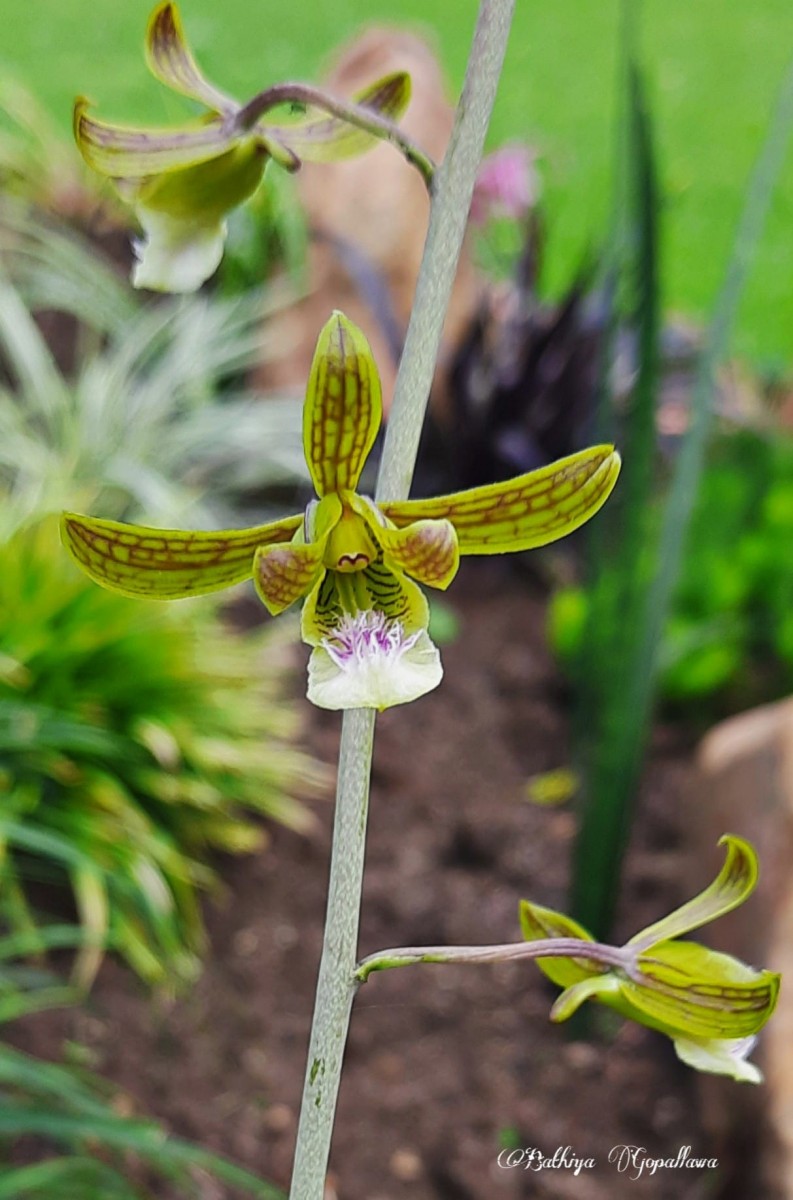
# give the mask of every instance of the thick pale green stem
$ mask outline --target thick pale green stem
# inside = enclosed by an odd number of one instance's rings
[[[483,0],[481,6],[454,129],[443,164],[436,171],[432,212],[410,320],[391,409],[377,489],[377,500],[401,500],[409,494],[420,436],[474,188],[475,181],[503,63],[514,7],[514,0]]]
[[[446,159],[434,178],[430,223],[407,338],[398,376],[377,489],[377,499],[402,499],[408,495],[442,331],[484,141],[502,67],[515,0],[482,0],[463,90]],[[347,711],[343,719],[326,926],[289,1200],[323,1200],[331,1137],[350,1011],[356,988],[357,944],[374,721],[373,711]]]
[[[370,773],[375,711],[363,709],[347,712],[344,716],[339,762],[336,809],[326,923],[290,1197],[294,1200],[322,1200],[344,1049],[356,983],[354,974],[356,965],[361,887],[363,874]]]

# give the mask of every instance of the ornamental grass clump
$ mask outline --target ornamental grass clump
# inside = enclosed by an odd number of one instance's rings
[[[420,947],[381,952],[359,963],[357,947],[375,711],[419,696],[439,684],[441,667],[427,632],[428,608],[419,584],[443,589],[454,579],[460,555],[523,550],[561,538],[596,513],[618,480],[619,456],[611,445],[596,446],[513,480],[424,501],[407,499],[446,311],[508,38],[515,0],[482,0],[463,91],[446,159],[426,172],[432,200],[426,246],[394,395],[375,495],[370,499],[355,490],[381,421],[378,374],[363,333],[336,312],[320,334],[304,406],[304,449],[317,496],[304,513],[256,528],[209,533],[130,526],[101,517],[66,515],[63,524],[64,543],[76,561],[93,579],[112,590],[163,599],[200,595],[252,578],[267,610],[276,615],[302,599],[302,637],[312,647],[308,694],[317,704],[346,709],[342,726],[326,924],[290,1192],[291,1200],[322,1200],[349,1019],[356,990],[374,971],[419,962],[492,962],[518,958],[559,959],[569,1008],[590,995],[615,1003],[628,1016],[666,1031],[694,1066],[724,1071],[727,1059],[738,1078],[757,1079],[745,1063],[747,1037],[753,1037],[774,1009],[779,978],[674,939],[745,899],[756,879],[756,860],[749,844],[728,838],[728,865],[710,890],[624,947],[603,946],[566,918],[526,904],[522,918],[532,941],[492,947]],[[220,208],[227,198],[223,179],[206,176],[197,199]],[[210,117],[209,128],[218,136],[223,122]],[[228,127],[240,132],[239,112]]]
[[[214,852],[239,853],[261,848],[268,839],[262,816],[304,830],[310,817],[297,798],[317,792],[325,777],[317,764],[293,746],[298,730],[298,714],[284,699],[283,633],[275,630],[234,633],[224,626],[212,605],[160,607],[114,596],[95,588],[60,557],[53,529],[46,525],[24,531],[0,548],[0,793],[0,851],[5,899],[14,894],[15,927],[26,928],[35,920],[27,898],[35,881],[68,884],[82,920],[100,942],[105,939],[151,984],[169,987],[195,978],[205,940],[198,893],[217,882],[211,859]],[[86,983],[100,962],[99,950],[85,952],[78,973]]]

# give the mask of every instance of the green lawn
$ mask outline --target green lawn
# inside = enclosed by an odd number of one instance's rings
[[[793,7],[785,0],[647,0],[643,34],[658,128],[666,200],[665,275],[667,307],[696,316],[706,315],[721,278],[745,181],[757,150],[777,86],[793,47]],[[520,0],[490,141],[524,137],[541,148],[552,225],[548,275],[551,288],[565,280],[585,246],[597,241],[607,207],[613,116],[617,0]],[[475,0],[240,0],[181,0],[184,18],[198,56],[221,84],[244,96],[273,80],[314,76],[329,49],[371,17],[431,25],[453,87],[460,84],[476,7]],[[150,0],[40,0],[24,7],[15,0],[0,0],[5,68],[27,82],[68,127],[71,98],[78,90],[94,98],[103,116],[167,121],[179,118],[181,103],[147,76],[140,51]],[[766,363],[790,362],[793,357],[793,155],[789,157],[741,316],[738,349]]]

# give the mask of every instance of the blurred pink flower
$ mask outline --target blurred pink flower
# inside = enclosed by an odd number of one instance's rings
[[[508,145],[490,154],[483,159],[475,186],[470,213],[471,222],[480,226],[493,217],[504,217],[521,220],[536,202],[538,188],[534,152],[526,145]]]

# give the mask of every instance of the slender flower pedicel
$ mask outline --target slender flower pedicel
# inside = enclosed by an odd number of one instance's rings
[[[438,685],[442,674],[438,653],[427,635],[429,608],[419,584],[445,590],[456,574],[461,554],[496,554],[545,545],[575,530],[601,507],[616,482],[621,460],[611,445],[596,446],[515,479],[429,500],[376,503],[355,490],[383,418],[379,378],[365,335],[341,314],[335,313],[320,334],[308,384],[304,413],[304,451],[317,497],[303,514],[249,529],[214,532],[161,530],[66,513],[62,539],[76,561],[98,583],[128,595],[170,600],[212,592],[253,577],[259,597],[274,616],[303,598],[302,637],[313,649],[309,670],[309,698],[322,708],[383,708],[417,698]]]
[[[393,124],[403,113],[410,99],[410,76],[402,71],[374,82],[348,103],[303,84],[282,84],[264,91],[243,106],[205,79],[189,49],[176,4],[165,0],[151,13],[146,36],[146,57],[150,70],[161,83],[208,108],[205,117],[171,130],[114,126],[88,115],[89,101],[79,96],[74,107],[74,137],[87,164],[112,181],[122,198],[133,206],[146,238],[134,244],[138,262],[133,273],[134,286],[171,292],[193,292],[217,269],[223,255],[227,214],[254,194],[271,159],[287,170],[296,171],[303,161],[330,161],[359,155],[381,139],[392,141],[430,182],[433,164]],[[293,101],[308,108],[304,118],[285,122],[263,117],[271,109]]]

